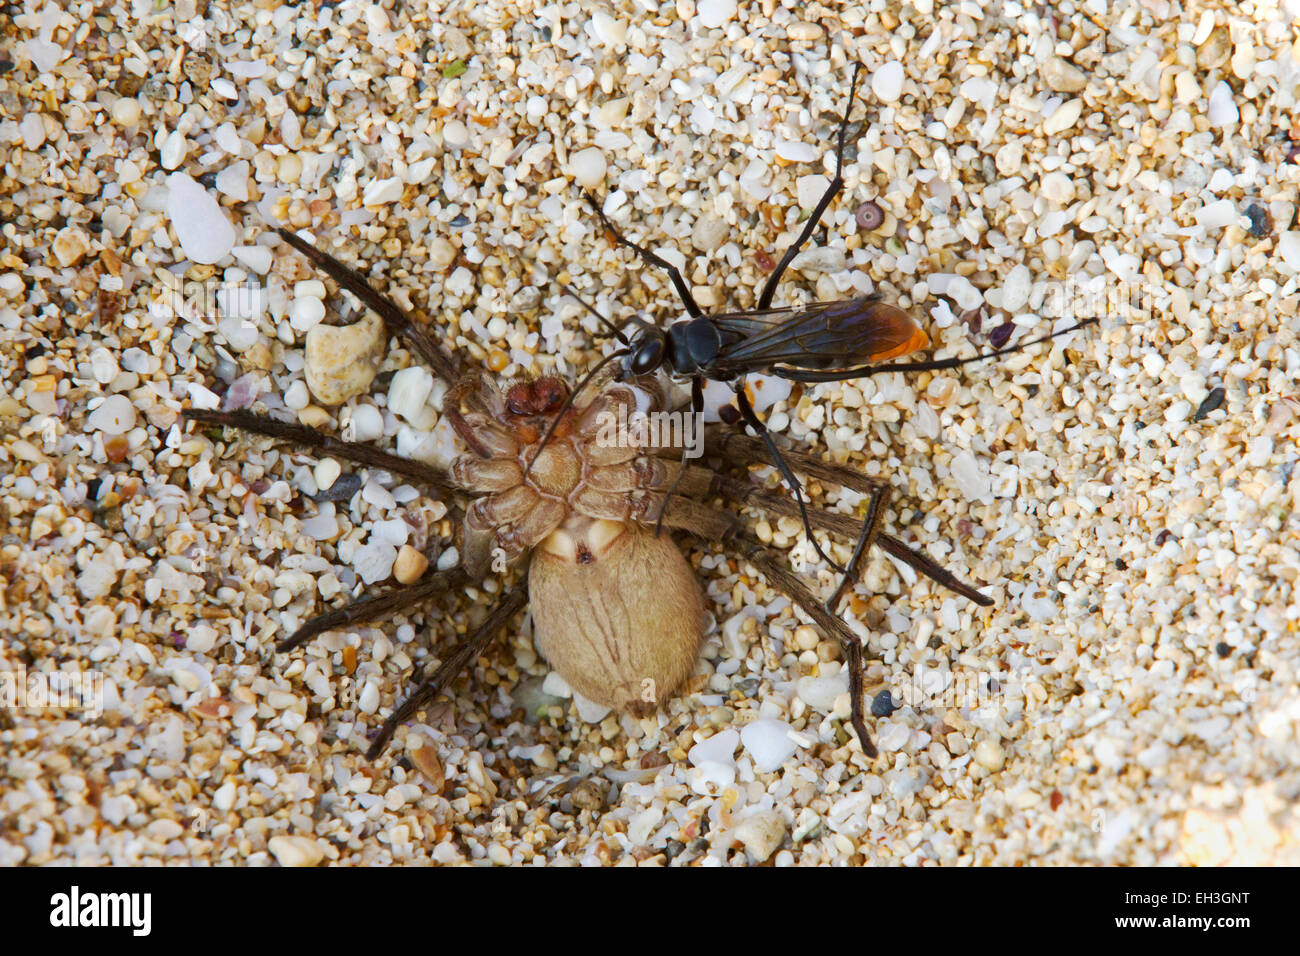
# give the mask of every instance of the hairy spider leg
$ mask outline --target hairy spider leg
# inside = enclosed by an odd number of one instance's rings
[[[483,652],[515,615],[526,605],[528,598],[527,577],[507,592],[482,624],[469,637],[454,648],[449,656],[443,659],[433,673],[420,682],[386,719],[367,750],[366,758],[372,762],[381,755],[398,727],[434,699]]]

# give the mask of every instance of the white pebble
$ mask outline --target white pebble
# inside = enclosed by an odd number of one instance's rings
[[[892,60],[883,64],[873,73],[871,81],[872,91],[875,97],[885,103],[895,103],[901,98],[905,76],[904,69],[900,62]]]
[[[115,100],[110,110],[113,121],[122,127],[135,127],[139,122],[142,111],[141,105],[137,99],[125,96]]]
[[[202,186],[185,173],[173,173],[168,178],[167,214],[186,257],[198,264],[213,264],[225,257],[233,248],[236,236],[235,230],[218,203]]]
[[[1300,231],[1287,231],[1278,238],[1277,251],[1287,266],[1294,271],[1300,272]]]
[[[569,168],[569,175],[580,185],[587,188],[594,188],[603,184],[607,170],[607,162],[603,153],[599,148],[591,147],[579,151],[570,157]]]
[[[457,119],[451,119],[443,126],[443,139],[446,146],[456,149],[463,148],[469,144],[470,134],[464,123]]]
[[[92,375],[99,384],[109,384],[119,373],[119,365],[113,352],[106,348],[101,347],[92,352],[90,360]]]
[[[846,256],[844,250],[833,247],[814,247],[803,250],[791,262],[791,267],[797,271],[808,273],[836,273],[844,270],[846,265]]]
[[[366,584],[372,584],[385,580],[390,576],[397,554],[397,549],[389,544],[374,541],[355,550],[353,557],[353,568]]]
[[[241,142],[234,124],[230,122],[224,122],[213,131],[213,138],[216,144],[224,151],[233,156],[237,156],[242,148]]]
[[[724,730],[694,745],[688,753],[688,760],[693,766],[700,767],[707,763],[717,763],[729,766],[734,765],[734,752],[741,736],[734,730]]]
[[[1208,203],[1195,212],[1197,224],[1207,229],[1220,229],[1233,224],[1241,217],[1233,200],[1222,199]]]
[[[1062,104],[1044,121],[1043,128],[1044,134],[1049,136],[1061,133],[1071,128],[1080,119],[1083,103],[1082,99],[1074,98]]]
[[[401,199],[403,192],[403,184],[399,178],[395,177],[371,181],[364,190],[362,202],[365,206],[383,205],[395,202]]]
[[[248,267],[253,272],[264,275],[270,270],[273,261],[271,250],[264,246],[256,245],[236,246],[232,252],[237,261]]]
[[[968,501],[979,501],[987,498],[991,491],[991,480],[987,470],[968,450],[955,454],[951,463],[951,474],[961,493]]]
[[[849,676],[845,670],[836,674],[828,676],[811,676],[800,678],[796,684],[796,693],[809,706],[818,711],[827,712],[832,710],[838,697],[848,692]]]
[[[305,382],[297,379],[286,391],[283,399],[286,406],[292,410],[299,411],[307,406],[310,402],[310,397]]]
[[[734,18],[737,11],[737,0],[700,0],[696,9],[697,18],[705,28],[715,28],[720,27]]]
[[[393,376],[390,383],[388,395],[388,408],[396,415],[405,419],[417,428],[426,430],[434,424],[432,410],[428,408],[426,403],[434,384],[432,374],[418,365],[397,371]]]
[[[605,11],[596,11],[592,18],[592,27],[596,40],[606,46],[616,46],[621,45],[625,42],[628,26],[626,22],[615,18]]]
[[[880,750],[888,752],[894,752],[902,750],[906,745],[911,736],[911,730],[906,723],[900,720],[890,720],[878,728],[878,737],[877,742]]]
[[[818,152],[813,146],[800,142],[796,142],[784,139],[777,139],[775,146],[775,150],[778,157],[790,163],[812,163],[818,158]]]
[[[335,482],[343,472],[343,466],[331,458],[322,458],[312,470],[312,475],[316,480],[316,487],[324,492],[333,487]],[[284,403],[289,406],[289,401]]]
[[[130,400],[122,395],[111,395],[87,417],[87,423],[90,429],[102,432],[107,435],[114,436],[124,434],[134,428],[136,423],[136,411]]]
[[[973,757],[978,764],[991,772],[995,772],[1001,769],[1005,762],[1005,758],[1003,750],[999,743],[991,739],[987,738],[978,743],[974,749]]]
[[[215,180],[217,190],[224,195],[237,201],[243,202],[248,200],[249,196],[248,190],[249,164],[247,160],[241,160],[223,168],[218,172]]]
[[[743,845],[752,862],[759,863],[766,861],[780,846],[786,837],[787,831],[785,820],[778,811],[765,811],[748,816],[736,826],[733,832],[734,838]]]
[[[188,150],[188,145],[185,135],[179,130],[174,130],[164,138],[160,148],[160,161],[163,168],[169,170],[174,170],[182,163]]]
[[[1042,195],[1055,205],[1063,205],[1073,200],[1076,191],[1073,183],[1069,176],[1060,172],[1051,172],[1042,177],[1041,184]]]
[[[1028,301],[1032,285],[1031,275],[1027,266],[1019,264],[1009,271],[1002,287],[1002,308],[1009,312],[1016,312],[1024,307]]]
[[[772,772],[778,770],[790,756],[794,754],[798,747],[791,735],[792,728],[783,721],[774,719],[758,719],[744,726],[741,731],[741,741],[746,751],[751,757],[758,772]]]
[[[800,207],[807,209],[815,207],[817,203],[825,192],[830,182],[824,175],[816,174],[797,178],[796,186],[797,197]]]
[[[32,111],[25,114],[19,125],[19,132],[22,137],[24,146],[29,150],[36,151],[44,142],[46,137],[44,123],[40,112]]]
[[[313,328],[321,322],[325,315],[325,307],[319,298],[312,296],[299,296],[293,300],[289,313],[290,325],[299,332],[306,332]]]
[[[370,405],[362,405],[354,410],[351,418],[352,440],[360,442],[372,441],[382,437],[384,429],[383,419],[378,409]]]
[[[267,847],[282,867],[308,867],[317,865],[324,857],[324,851],[316,840],[302,836],[276,836],[269,839]]]
[[[572,691],[573,700],[580,719],[589,724],[599,724],[612,710],[608,707],[592,702],[576,691]]]
[[[1232,89],[1226,81],[1220,81],[1210,93],[1207,117],[1212,127],[1219,128],[1237,123],[1240,115],[1238,108],[1234,100]]]

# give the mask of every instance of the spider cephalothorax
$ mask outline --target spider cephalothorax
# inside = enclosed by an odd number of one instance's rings
[[[659,536],[642,526],[658,511],[678,466],[650,455],[633,441],[609,441],[609,423],[649,403],[657,408],[663,401],[653,385],[608,384],[584,405],[572,401],[552,429],[552,418],[569,398],[568,384],[552,376],[512,385],[504,394],[489,377],[472,375],[453,390],[445,404],[452,425],[473,452],[452,463],[451,480],[477,497],[465,511],[462,563],[468,574],[479,577],[501,561],[511,563],[530,552],[529,587],[539,649],[572,687],[598,704],[648,714],[689,675],[699,650],[704,613],[701,589],[671,536]],[[553,431],[540,450],[545,428]]]
[[[647,499],[664,486],[669,464],[647,456],[636,444],[598,441],[601,425],[622,406],[635,407],[640,397],[633,385],[612,385],[598,392],[587,405],[571,405],[543,449],[537,449],[543,432],[569,395],[567,383],[550,376],[511,385],[505,393],[487,376],[471,376],[452,391],[445,404],[452,426],[472,451],[454,461],[449,472],[454,483],[477,497],[466,511],[462,563],[472,578],[487,572],[494,548],[510,564],[575,519],[624,522],[644,519]]]

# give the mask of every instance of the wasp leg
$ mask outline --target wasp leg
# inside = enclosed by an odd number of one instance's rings
[[[787,566],[784,561],[754,538],[745,535],[737,538],[737,543],[744,555],[764,576],[771,585],[786,595],[806,613],[823,632],[834,637],[845,651],[850,678],[851,722],[863,750],[868,757],[876,758],[877,752],[866,726],[863,702],[865,687],[862,643],[838,617],[826,610],[811,592]]]
[[[662,269],[666,272],[689,313],[693,317],[700,317],[703,313],[678,269],[670,263],[650,250],[627,239],[612,223],[604,213],[602,208],[590,193],[584,192],[584,197],[598,217],[605,228],[614,238],[617,244],[622,245],[632,250],[647,262]]]
[[[506,625],[527,603],[528,592],[526,580],[511,588],[475,632],[455,648],[430,676],[423,680],[385,721],[367,751],[366,758],[373,761],[381,755],[398,727],[437,697],[447,685],[469,666],[485,649]]]
[[[765,283],[758,301],[757,310],[764,310],[769,308],[779,281],[784,272],[817,227],[824,212],[843,185],[842,168],[847,127],[862,67],[860,62],[855,64],[848,103],[839,131],[836,155],[836,171],[833,179],[808,218],[803,230],[795,242],[788,248],[774,271]]]
[[[310,427],[279,421],[268,416],[242,410],[228,411],[186,409],[181,412],[183,418],[200,423],[234,428],[291,443],[321,454],[342,459],[362,466],[382,469],[416,481],[443,494],[451,495],[454,491],[445,472],[432,466],[385,452],[362,443],[344,441],[321,433]]]
[[[759,435],[779,472],[794,494],[806,536],[821,559],[825,561],[838,572],[845,573],[845,569],[833,560],[822,548],[815,538],[804,500],[801,485],[782,455],[770,433],[754,411],[744,390],[743,378],[737,382],[735,392],[743,421]]]
[[[277,232],[285,241],[381,317],[389,333],[400,336],[422,357],[439,377],[449,386],[456,384],[460,377],[460,370],[456,362],[420,328],[394,303],[375,290],[359,272],[300,238],[297,234],[278,226]]]

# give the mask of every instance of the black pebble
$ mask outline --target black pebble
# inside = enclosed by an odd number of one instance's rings
[[[873,716],[880,718],[888,717],[896,710],[898,705],[893,700],[890,691],[887,689],[881,691],[873,698],[871,706],[871,712]]]
[[[1199,422],[1224,404],[1226,397],[1226,391],[1224,387],[1220,386],[1214,388],[1200,404],[1193,417],[1194,422]]]
[[[317,503],[348,501],[361,488],[362,484],[360,476],[354,473],[347,473],[339,476],[329,488],[312,496],[312,500]]]
[[[1257,204],[1252,204],[1246,209],[1246,214],[1250,222],[1249,232],[1253,238],[1264,238],[1272,232],[1272,225],[1271,216],[1267,209]]]
[[[1013,323],[1008,322],[992,330],[989,335],[989,344],[995,349],[1000,349],[1006,346],[1015,327]]]
[[[1220,658],[1226,658],[1231,654],[1232,650],[1231,646],[1224,642],[1219,642],[1214,649]]]

